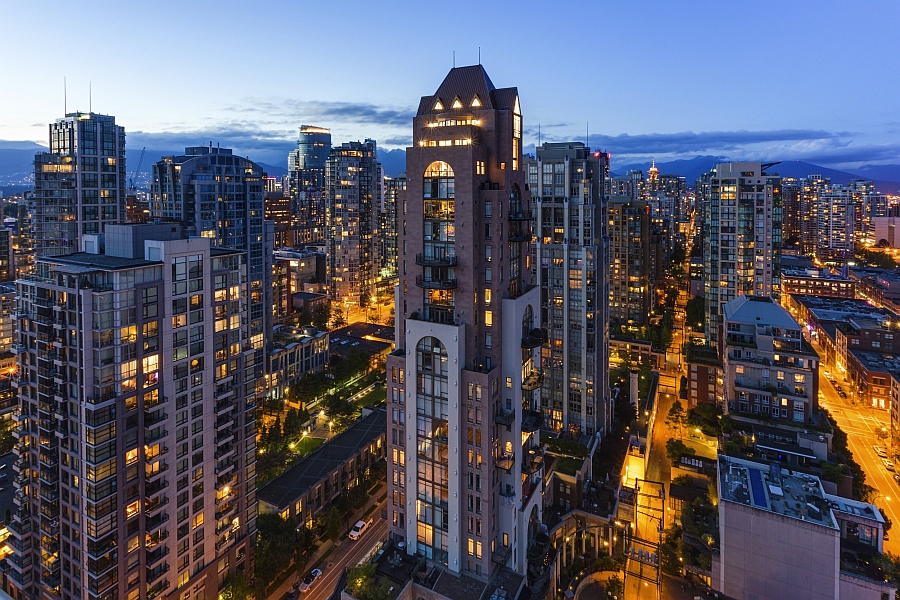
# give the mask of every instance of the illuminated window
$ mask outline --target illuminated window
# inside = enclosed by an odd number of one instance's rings
[[[444,107],[441,101],[438,99],[434,105],[434,110],[444,110]]]
[[[459,98],[457,97],[454,101],[452,105],[453,110],[454,109],[459,109],[463,108],[463,105]]]
[[[141,501],[137,500],[126,506],[126,519],[130,519],[138,514],[140,510],[140,502]]]
[[[482,104],[478,96],[476,95],[472,101],[471,106],[477,108],[482,106]]]

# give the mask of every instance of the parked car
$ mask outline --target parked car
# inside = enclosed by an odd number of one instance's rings
[[[302,593],[305,593],[309,591],[322,574],[322,571],[317,568],[311,570],[307,576],[301,583],[298,590]]]
[[[360,538],[362,534],[368,527],[370,522],[359,520],[353,527],[349,533],[348,537],[352,540],[356,540]]]
[[[882,458],[887,458],[887,454],[885,450],[880,446],[878,445],[873,445],[873,449],[878,456]]]
[[[895,473],[892,475],[896,483],[900,484],[900,474]]]
[[[895,469],[894,465],[892,461],[886,458],[883,458],[882,461],[883,464],[886,469],[893,472]]]

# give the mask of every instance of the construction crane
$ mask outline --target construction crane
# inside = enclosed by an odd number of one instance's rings
[[[129,192],[132,196],[136,195],[136,186],[134,180],[135,175],[139,172],[144,158],[146,147],[143,147],[142,150],[137,167],[132,173],[129,179]]]

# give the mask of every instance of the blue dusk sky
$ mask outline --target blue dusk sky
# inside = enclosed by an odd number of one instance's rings
[[[89,110],[88,88],[91,81],[93,111],[114,115],[126,129],[129,146],[168,150],[214,141],[263,162],[282,165],[302,123],[331,127],[334,143],[372,137],[384,148],[406,147],[411,141],[411,119],[420,96],[432,94],[456,59],[457,67],[482,60],[496,87],[518,86],[526,125],[526,144],[535,144],[540,123],[543,141],[583,140],[589,122],[591,146],[613,153],[613,164],[712,155],[761,160],[800,159],[834,167],[900,163],[900,1],[823,1],[539,2],[313,1],[76,2],[0,0],[0,140],[30,140],[47,144],[47,123],[63,115],[63,78],[67,80],[68,110]]]

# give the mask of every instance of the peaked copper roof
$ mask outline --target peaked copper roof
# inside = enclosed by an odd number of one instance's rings
[[[417,114],[438,113],[450,110],[455,99],[459,98],[464,107],[469,108],[477,95],[482,109],[500,109],[507,108],[512,109],[512,104],[517,93],[515,88],[496,89],[482,65],[474,65],[451,69],[433,96],[422,96]],[[434,108],[439,100],[443,108]]]

